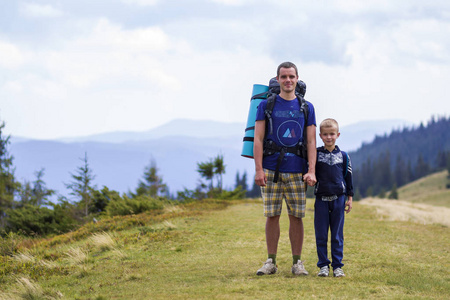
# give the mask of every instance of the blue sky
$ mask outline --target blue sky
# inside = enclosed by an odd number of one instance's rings
[[[7,134],[42,139],[87,135],[112,131],[144,131],[179,118],[246,123],[252,84],[266,84],[275,74],[277,65],[283,61],[292,61],[298,65],[300,76],[307,84],[306,98],[314,104],[318,121],[328,117],[336,118],[343,126],[365,120],[400,119],[413,123],[426,122],[433,115],[449,115],[450,103],[447,98],[450,75],[450,3],[446,1],[392,0],[364,1],[196,0],[110,0],[106,1],[0,0],[0,120],[5,121]]]

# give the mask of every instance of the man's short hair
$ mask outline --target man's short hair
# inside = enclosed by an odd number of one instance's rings
[[[335,127],[339,133],[339,126],[338,122],[335,119],[329,118],[326,119],[324,119],[320,124],[320,131],[324,128],[328,128]]]
[[[295,64],[291,62],[284,62],[280,64],[277,69],[277,77],[278,77],[280,73],[280,69],[283,68],[294,68],[297,76],[298,76],[298,70]]]

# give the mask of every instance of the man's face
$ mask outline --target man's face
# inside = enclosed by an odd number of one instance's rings
[[[281,68],[279,72],[279,77],[278,75],[277,79],[280,85],[280,88],[283,92],[288,93],[295,91],[296,86],[298,79],[298,77],[294,68]]]

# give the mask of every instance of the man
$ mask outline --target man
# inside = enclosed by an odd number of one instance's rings
[[[285,199],[290,222],[289,235],[293,259],[292,273],[296,275],[308,275],[301,260],[304,232],[302,219],[305,215],[306,197],[306,183],[312,187],[316,182],[315,170],[316,156],[316,125],[314,108],[312,104],[308,102],[308,113],[307,124],[305,124],[305,117],[295,91],[299,77],[297,68],[292,62],[285,62],[278,66],[276,78],[280,86],[280,94],[276,96],[271,122],[272,130],[267,130],[265,112],[267,105],[267,100],[263,100],[258,107],[255,125],[254,150],[255,172],[255,183],[260,186],[264,203],[264,214],[267,218],[265,227],[268,258],[262,267],[257,271],[257,275],[266,275],[276,273],[277,269],[276,261],[277,249],[280,233],[279,221],[282,209],[282,200]],[[305,140],[303,136],[306,132],[306,140],[307,158],[287,151]],[[264,146],[270,140],[283,149],[273,154],[264,155]],[[284,155],[280,157],[282,151]]]

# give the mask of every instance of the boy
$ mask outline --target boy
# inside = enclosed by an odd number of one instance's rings
[[[317,148],[317,154],[316,173],[317,183],[315,189],[316,200],[315,205],[314,221],[318,261],[317,265],[320,269],[318,276],[325,277],[329,276],[329,267],[330,261],[327,256],[328,227],[331,233],[331,249],[333,273],[335,277],[343,277],[345,275],[342,269],[343,265],[342,261],[343,257],[343,232],[345,212],[349,213],[352,208],[353,189],[352,180],[352,169],[350,159],[346,153],[341,151],[335,143],[338,137],[340,136],[338,123],[333,119],[325,119],[320,125],[320,133],[319,135],[323,142],[324,146]],[[347,195],[348,201],[344,202]]]

